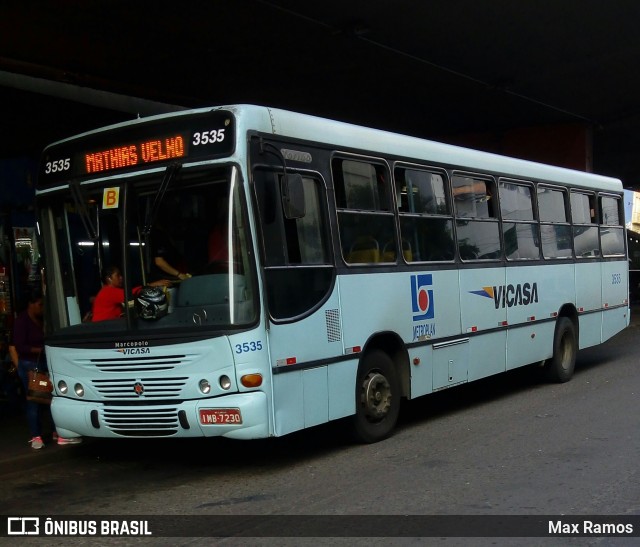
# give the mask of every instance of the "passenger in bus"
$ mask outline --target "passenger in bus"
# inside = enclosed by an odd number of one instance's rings
[[[162,227],[158,226],[151,232],[151,247],[153,259],[151,266],[151,280],[158,280],[166,276],[174,277],[181,281],[192,276],[186,270],[186,268],[168,232]]]
[[[125,293],[123,287],[123,277],[120,269],[116,266],[109,266],[103,272],[102,279],[103,285],[94,300],[92,311],[92,321],[95,322],[119,318],[124,314]],[[161,279],[156,281],[149,283],[150,286],[167,287],[171,286],[171,281],[165,279]],[[139,293],[143,287],[139,286],[131,290],[134,296]]]

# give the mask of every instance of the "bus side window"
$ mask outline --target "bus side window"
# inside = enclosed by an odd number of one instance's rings
[[[456,217],[461,218],[496,218],[494,207],[493,193],[493,184],[485,180],[464,176],[454,176],[452,180],[454,199],[456,211]]]
[[[288,218],[282,205],[281,194],[281,174],[260,169],[255,169],[255,185],[264,254],[266,289],[270,315],[275,319],[283,319],[298,316],[310,310],[324,298],[331,286],[333,271],[328,241],[324,185],[319,178],[303,175],[301,183],[304,201],[304,215],[294,218]]]
[[[332,169],[334,181],[341,247],[344,260],[350,264],[366,264],[384,262],[395,262],[397,258],[397,248],[394,218],[391,208],[391,196],[386,168],[382,164],[338,158],[332,160]]]
[[[539,185],[537,191],[538,207],[540,220],[541,242],[543,257],[547,259],[571,258],[573,254],[571,227],[568,220],[567,195],[565,191],[561,189],[551,188]]]
[[[495,198],[495,183],[493,179],[459,174],[452,177],[452,185],[455,208],[458,251],[462,260],[496,260],[501,258],[502,254]]]
[[[601,255],[598,229],[596,215],[595,194],[584,192],[572,191],[570,195],[571,211],[573,227],[573,240],[575,252],[577,258],[595,258]]]
[[[538,232],[538,225],[535,221],[532,196],[532,185],[505,179],[501,179],[499,185],[500,204],[503,223],[503,236],[505,247],[505,253],[508,260],[540,259],[540,238]]]
[[[600,217],[601,221],[600,232],[600,239],[602,247],[602,254],[605,256],[623,256],[625,252],[624,238],[623,215],[621,211],[622,201],[619,197],[607,196],[600,196]]]
[[[396,167],[394,172],[401,233],[402,255],[406,262],[437,261],[450,261],[454,259],[453,222],[445,190],[446,174],[412,168]]]

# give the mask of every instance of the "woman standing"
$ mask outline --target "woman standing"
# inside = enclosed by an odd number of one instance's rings
[[[34,369],[47,370],[46,361],[44,357],[43,308],[42,296],[35,291],[29,297],[26,310],[19,314],[15,322],[13,332],[13,343],[18,355],[18,374],[22,382],[25,394],[28,390],[28,372]],[[30,444],[33,449],[41,449],[44,445],[42,438],[42,418],[49,412],[45,405],[27,400],[26,405],[26,412],[31,438]]]
[[[43,371],[48,371],[44,349],[43,310],[43,299],[39,291],[35,291],[29,297],[26,310],[19,314],[14,324],[13,337],[13,343],[18,355],[18,374],[22,382],[26,394],[28,390],[28,375],[30,370],[37,369]],[[44,445],[42,437],[42,423],[43,417],[50,416],[49,405],[27,400],[26,405],[27,420],[31,436],[30,444],[33,449],[41,449]],[[54,440],[57,439],[58,444],[76,444],[81,442],[81,438],[67,439],[60,437],[54,432]]]

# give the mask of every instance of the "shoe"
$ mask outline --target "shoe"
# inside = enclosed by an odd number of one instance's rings
[[[52,435],[52,440],[53,442],[57,442],[58,438],[58,436],[57,432],[53,432]]]
[[[61,437],[58,436],[57,443],[59,445],[65,445],[78,444],[82,443],[82,437],[69,438],[65,438]]]
[[[36,450],[40,449],[44,447],[44,443],[41,437],[37,436],[38,437],[34,437],[30,440],[31,448]]]

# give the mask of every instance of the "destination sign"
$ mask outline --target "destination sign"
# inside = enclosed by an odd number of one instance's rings
[[[147,168],[156,164],[229,156],[235,149],[235,128],[232,114],[225,111],[213,111],[204,113],[179,115],[160,120],[141,121],[108,128],[73,138],[46,148],[42,158],[38,188],[45,188],[61,181]]]
[[[184,138],[181,134],[172,137],[131,144],[96,152],[92,152],[84,154],[86,173],[88,174],[145,164],[172,159],[185,157],[186,151]]]

